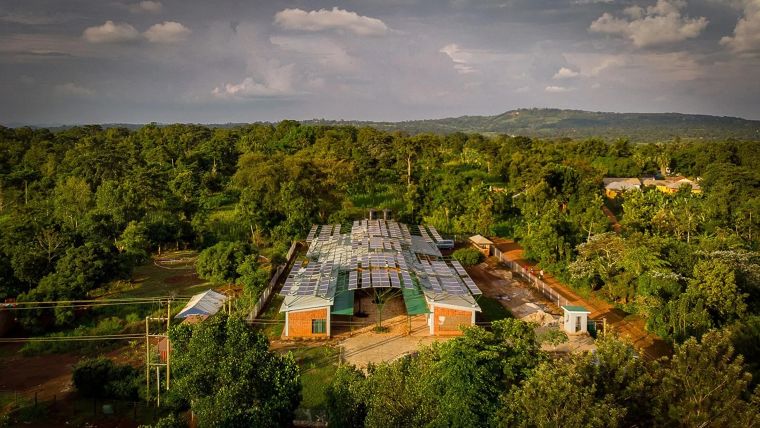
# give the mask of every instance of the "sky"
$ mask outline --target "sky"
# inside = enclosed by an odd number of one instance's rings
[[[760,0],[374,0],[354,1],[202,0],[0,0],[0,124],[164,123],[183,122],[216,123],[319,119],[390,121],[495,114],[518,108],[544,107],[621,112],[681,112],[760,119]]]

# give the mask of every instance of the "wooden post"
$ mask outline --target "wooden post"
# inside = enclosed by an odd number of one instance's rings
[[[146,362],[145,360],[146,368],[146,401],[149,402],[150,400],[150,364],[149,341],[149,320],[147,315],[145,321],[145,337],[146,343],[145,341],[146,351]]]
[[[156,366],[156,372],[157,386],[156,384],[157,390],[157,400],[156,407],[160,407],[160,370],[158,366]]]
[[[166,344],[166,390],[169,391],[170,381],[170,357],[171,349],[169,335],[170,324],[171,314],[171,301],[169,299],[167,309],[167,321]]]

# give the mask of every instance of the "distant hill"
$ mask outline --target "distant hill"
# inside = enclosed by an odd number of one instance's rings
[[[493,116],[464,116],[453,118],[388,122],[313,119],[300,122],[305,124],[338,126],[342,125],[367,126],[388,131],[403,131],[411,134],[428,133],[450,134],[455,132],[516,135],[549,138],[577,138],[600,137],[608,139],[627,138],[633,141],[652,141],[671,140],[677,137],[684,140],[721,139],[760,140],[760,121],[733,117],[671,113],[617,113],[554,109],[517,109]],[[100,125],[105,128],[122,127],[134,130],[140,128],[143,124],[110,123]],[[204,124],[213,128],[231,128],[248,125],[246,123]],[[33,128],[46,127],[54,132],[70,128],[74,125],[46,125]],[[10,124],[12,128],[21,124]]]
[[[520,109],[493,116],[465,116],[453,118],[396,122],[340,121],[312,120],[303,123],[317,124],[369,126],[384,130],[398,130],[414,134],[427,132],[438,133],[469,132],[491,133],[541,137],[561,137],[582,138],[594,136],[608,138],[624,137],[636,141],[668,140],[677,137],[684,139],[711,139],[734,138],[746,140],[760,140],[760,121],[755,121],[732,117],[670,113],[616,113],[553,109]]]

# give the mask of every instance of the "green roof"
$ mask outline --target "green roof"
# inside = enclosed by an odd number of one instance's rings
[[[407,312],[408,315],[417,315],[430,313],[424,296],[420,290],[416,288],[414,289],[403,288],[402,291]]]
[[[333,305],[331,311],[331,315],[353,315],[354,311],[354,291],[347,290],[346,274],[342,275],[339,275],[335,293]]]
[[[566,305],[561,307],[563,308],[561,309],[572,312],[585,312],[589,313],[591,312],[584,307],[580,306],[572,306]]]

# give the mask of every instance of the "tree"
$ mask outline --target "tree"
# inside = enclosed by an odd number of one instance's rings
[[[484,258],[483,254],[479,251],[473,248],[462,248],[457,250],[453,253],[452,257],[458,261],[464,266],[471,266],[476,265],[482,262]]]
[[[687,292],[703,299],[706,308],[718,325],[731,321],[743,315],[747,309],[744,300],[747,295],[740,292],[737,286],[735,272],[729,265],[721,260],[714,259],[699,261],[694,268],[694,277],[689,283]]]
[[[150,243],[147,237],[147,228],[141,223],[131,221],[126,227],[119,238],[116,242],[116,247],[119,252],[125,254],[130,257],[136,262],[141,262],[147,259],[148,255],[148,250]]]
[[[367,414],[366,377],[363,372],[350,365],[343,365],[338,368],[331,383],[326,389],[326,404],[330,426],[341,428],[363,428]]]
[[[198,257],[196,264],[196,270],[201,278],[217,283],[231,283],[236,281],[239,276],[238,269],[244,261],[247,255],[251,254],[251,246],[245,243],[235,242],[221,242],[202,251]]]
[[[749,402],[744,398],[749,392],[747,387],[751,378],[751,374],[744,372],[743,357],[735,355],[729,333],[713,331],[703,335],[701,342],[692,337],[677,347],[669,365],[663,365],[656,374],[659,383],[654,396],[656,421],[665,426],[675,426],[702,427],[747,426],[758,422],[756,418],[760,410],[757,402]]]
[[[176,326],[170,330],[171,343],[174,349],[172,356],[172,370],[174,381],[170,399],[176,404],[189,405],[197,418],[200,427],[237,427],[241,426],[274,427],[289,426],[300,401],[300,391],[301,387],[299,370],[291,354],[281,355],[269,350],[269,343],[264,335],[248,326],[242,318],[218,314],[202,323],[191,327],[184,325]]]
[[[89,209],[92,197],[92,193],[87,182],[82,178],[71,176],[57,184],[55,189],[54,206],[57,217],[71,228],[76,229],[86,213]]]

